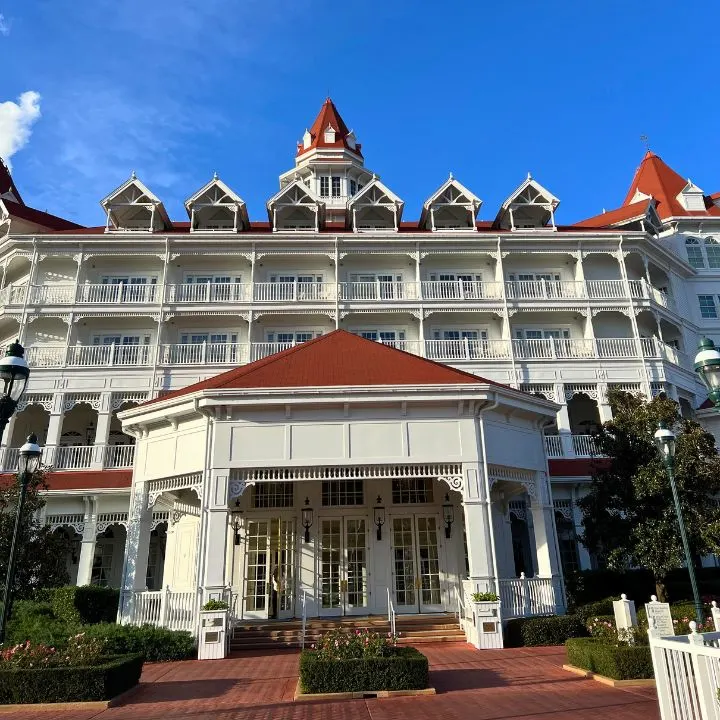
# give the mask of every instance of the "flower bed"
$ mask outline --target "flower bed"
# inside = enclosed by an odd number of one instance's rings
[[[300,686],[303,693],[323,693],[364,692],[388,690],[417,690],[427,688],[429,681],[428,659],[413,647],[397,647],[396,638],[391,635],[385,636],[365,630],[334,630],[324,635],[317,645],[303,652],[300,659]]]
[[[139,681],[144,659],[139,655],[100,658],[98,664],[87,666],[56,666],[24,667],[12,666],[7,662],[0,663],[0,704],[68,702],[108,700],[134,687]]]
[[[644,679],[653,678],[653,667],[649,645],[614,645],[597,638],[592,638],[573,638],[566,641],[567,660],[570,665],[617,680]]]

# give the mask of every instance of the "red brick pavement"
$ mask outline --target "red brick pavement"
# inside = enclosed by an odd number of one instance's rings
[[[226,720],[425,720],[502,720],[599,720],[611,717],[615,720],[655,720],[659,718],[654,691],[647,689],[619,690],[577,677],[560,669],[565,659],[563,648],[538,648],[478,651],[463,643],[438,643],[421,647],[431,662],[431,682],[439,694],[430,696],[329,702],[292,703],[297,678],[298,652],[293,650],[256,651],[239,653],[224,661],[187,662],[147,665],[143,672],[141,686],[124,705],[106,710],[40,711],[31,708],[15,713],[0,713],[0,720],[143,720],[172,720],[176,718]]]

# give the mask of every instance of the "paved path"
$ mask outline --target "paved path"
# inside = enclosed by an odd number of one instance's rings
[[[338,702],[294,703],[292,699],[297,681],[298,651],[276,650],[238,653],[226,661],[187,662],[147,665],[143,673],[141,688],[122,706],[101,711],[80,711],[66,712],[29,710],[16,713],[0,713],[0,720],[91,720],[172,720],[176,718],[226,720],[425,720],[499,720],[509,718],[516,720],[655,720],[659,718],[654,692],[648,689],[618,690],[578,677],[560,669],[564,659],[564,648],[538,648],[478,651],[463,643],[440,643],[421,646],[431,662],[431,682],[439,693],[435,696],[359,700]]]

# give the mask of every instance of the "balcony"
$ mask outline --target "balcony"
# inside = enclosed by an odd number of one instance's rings
[[[234,366],[254,361],[292,347],[297,343],[287,342],[258,342],[254,343],[214,343],[143,345],[109,345],[77,346],[51,345],[31,346],[26,349],[27,363],[34,368],[150,367],[155,364],[163,366]],[[384,342],[389,346],[434,360],[447,362],[462,361],[508,361],[599,360],[639,360],[637,340],[632,338],[607,338],[585,339],[554,338],[532,339],[476,339],[464,338],[455,340],[403,340]],[[640,342],[644,359],[661,360],[687,368],[691,368],[691,358],[654,338],[641,338]]]
[[[597,451],[592,435],[569,435],[546,435],[544,439],[546,453],[548,458],[579,458],[602,457]]]
[[[662,291],[649,285],[643,280],[615,280],[557,281],[548,280],[492,282],[462,280],[444,281],[376,281],[367,282],[261,282],[252,284],[236,283],[132,284],[102,284],[12,285],[0,290],[0,306],[23,306],[27,298],[30,305],[82,305],[119,306],[168,303],[173,304],[332,302],[393,302],[397,301],[464,302],[501,301],[506,298],[509,302],[546,302],[573,301],[581,299],[624,302],[628,300],[628,289],[632,300],[648,300],[668,309],[675,309],[671,299]]]
[[[99,445],[77,446],[47,446],[43,448],[42,463],[56,470],[120,469],[132,468],[134,460],[135,444],[126,445]],[[19,448],[2,448],[2,472],[17,472],[19,453]]]

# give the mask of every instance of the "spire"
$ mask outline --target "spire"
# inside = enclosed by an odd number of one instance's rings
[[[356,142],[353,131],[348,129],[332,100],[328,97],[322,106],[310,129],[306,131],[302,142],[298,144],[298,156],[317,148],[344,148],[362,157],[360,144]]]

